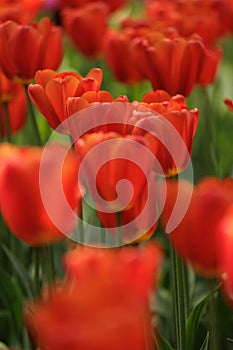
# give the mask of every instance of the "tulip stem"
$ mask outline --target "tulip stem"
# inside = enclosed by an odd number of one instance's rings
[[[173,299],[175,315],[175,320],[176,328],[175,326],[176,337],[177,349],[182,350],[186,350],[186,319],[187,311],[186,304],[187,306],[185,291],[185,280],[183,263],[171,247],[171,256],[172,272],[171,270],[172,278],[172,283]]]
[[[12,142],[11,133],[10,119],[9,114],[9,106],[8,102],[5,102],[4,105],[4,111],[5,125],[5,129],[7,141],[10,143]]]
[[[41,252],[41,248],[36,247],[32,250],[34,251],[35,267],[34,279],[35,283],[35,288],[36,296],[39,296],[40,294],[41,289],[40,272],[40,262]]]
[[[48,285],[50,286],[55,283],[56,278],[55,275],[54,259],[53,254],[52,247],[46,246],[44,246],[44,251],[46,264],[45,265],[46,272]]]
[[[40,146],[42,145],[42,142],[38,127],[34,110],[33,105],[28,93],[28,86],[26,85],[24,85],[27,98],[29,110],[30,112],[31,120],[32,124],[36,139],[37,145]]]
[[[121,221],[121,212],[117,212],[116,214],[117,220],[117,245],[120,246],[122,245],[122,236]]]

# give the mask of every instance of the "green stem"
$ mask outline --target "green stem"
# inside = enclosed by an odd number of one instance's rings
[[[10,119],[9,114],[9,108],[8,110],[9,105],[8,102],[5,102],[4,105],[4,111],[5,125],[6,137],[8,142],[10,143],[12,142],[11,133]]]
[[[45,264],[45,270],[46,268],[45,274],[46,272],[48,286],[50,286],[54,284],[56,279],[55,272],[54,260],[53,251],[51,246],[44,246]]]
[[[34,280],[35,284],[35,288],[36,296],[39,296],[41,291],[41,285],[40,272],[40,268],[41,252],[41,248],[37,247],[33,248],[33,249],[35,265]]]
[[[28,93],[28,89],[27,85],[24,85],[27,98],[29,110],[30,112],[31,120],[33,128],[35,135],[36,141],[38,146],[41,146],[42,144],[42,142],[38,127],[36,120],[36,118],[33,105]]]
[[[210,343],[210,349],[213,350],[217,350],[220,348],[219,345],[218,331],[219,329],[218,321],[217,302],[217,297],[215,292],[213,295],[211,295],[209,302],[208,319],[210,335],[209,341]],[[216,289],[216,284],[214,281],[214,286],[212,282],[211,285],[211,291],[213,291],[215,287]]]
[[[122,237],[121,222],[121,212],[117,212],[116,214],[117,218],[117,246],[122,246],[123,242]]]
[[[173,298],[175,314],[175,319],[176,327],[175,325],[177,348],[180,350],[186,350],[186,317],[187,313],[186,306],[187,304],[185,300],[186,299],[185,294],[185,283],[183,263],[172,248],[171,253],[172,275],[173,289],[172,287],[173,293]]]

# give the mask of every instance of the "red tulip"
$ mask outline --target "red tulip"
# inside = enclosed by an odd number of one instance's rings
[[[152,25],[155,23],[161,27],[175,27],[181,35],[187,37],[195,33],[201,36],[205,44],[209,46],[214,44],[217,39],[225,35],[230,31],[230,23],[229,6],[228,1],[204,0],[206,1],[184,1],[165,0],[161,1],[151,1],[147,3],[146,10],[146,16],[148,20]],[[224,24],[222,20],[224,17]]]
[[[25,24],[29,23],[29,21],[35,18],[42,6],[42,0],[1,0],[0,17],[0,23],[3,23],[9,20],[11,20],[21,24]]]
[[[27,147],[19,148],[5,144],[0,147],[0,199],[1,213],[6,223],[14,235],[30,245],[35,246],[49,243],[64,238],[64,234],[70,233],[73,228],[73,223],[67,221],[64,211],[64,204],[61,200],[60,193],[56,190],[60,184],[59,179],[61,169],[59,164],[55,160],[60,146],[53,147],[47,152],[47,156],[43,166],[46,167],[46,184],[39,183],[40,168],[43,149],[39,148]],[[61,185],[71,210],[76,210],[80,199],[80,195],[77,188],[77,158],[71,152],[65,161],[62,171],[62,181]],[[45,208],[52,203],[53,207],[53,217],[51,220]],[[41,193],[41,185],[46,186],[47,190],[46,198],[42,200]],[[65,228],[64,232],[60,232],[56,226],[57,222],[62,223]]]
[[[78,153],[82,161],[81,165],[80,176],[83,176],[88,185],[89,190],[96,204],[97,209],[101,211],[116,212],[128,209],[132,207],[137,199],[142,193],[147,185],[147,180],[153,165],[151,153],[148,149],[146,143],[142,137],[130,135],[125,137],[113,132],[105,133],[100,132],[85,135],[76,141],[75,145]]]
[[[67,107],[68,99],[74,97],[82,97],[83,94],[90,91],[98,92],[102,81],[102,70],[94,67],[87,75],[85,78],[76,73],[72,72],[57,73],[54,71],[46,69],[41,71],[38,71],[35,76],[35,84],[29,85],[29,94],[32,101],[38,109],[45,117],[53,129],[56,129],[64,120],[68,118],[69,114]]]
[[[68,35],[71,39],[77,49],[86,56],[95,57],[101,54],[102,48],[102,40],[107,28],[108,9],[107,5],[101,2],[91,3],[77,9],[65,9],[62,13],[62,21],[66,31]],[[95,22],[95,26],[91,25]],[[98,18],[98,21],[95,19]]]
[[[182,95],[178,95],[171,97],[167,92],[160,90],[156,90],[158,91],[147,93],[144,97],[138,108],[140,112],[140,105],[142,106],[142,113],[133,127],[132,134],[136,134],[143,135],[149,144],[150,148],[161,167],[161,170],[157,168],[157,172],[161,173],[168,177],[173,176],[182,171],[186,168],[190,160],[190,156],[192,151],[192,145],[197,125],[199,113],[197,109],[189,110]],[[148,113],[144,113],[143,112],[143,107],[146,107],[145,112],[151,109],[154,113],[149,116],[152,118],[148,118]],[[170,145],[170,149],[166,148]]]
[[[32,311],[27,319],[28,326],[37,333],[38,345],[41,350],[49,348],[55,350],[78,349],[89,350],[106,349],[117,350],[121,349],[148,350],[154,349],[150,316],[148,305],[148,297],[154,286],[154,278],[158,273],[162,258],[161,249],[156,244],[142,248],[123,248],[119,250],[107,250],[84,248],[79,248],[69,253],[65,259],[65,264],[68,275],[68,279],[61,288],[53,292],[46,300],[38,302],[30,307]]]
[[[188,38],[181,37],[178,33],[170,29],[164,32],[147,29],[148,31],[143,30],[141,35],[138,34],[131,42],[131,54],[133,58],[132,64],[136,65],[137,68],[144,78],[148,79],[151,83],[154,90],[159,89],[165,89],[170,95],[179,94],[186,96],[190,94],[195,84],[207,85],[213,82],[221,56],[221,51],[219,48],[215,49],[210,49],[205,47],[200,37],[193,35]]]
[[[221,180],[214,178],[205,178],[195,187],[189,207],[181,223],[168,236],[180,255],[191,262],[193,266],[198,272],[207,276],[219,276],[222,270],[219,260],[219,255],[224,254],[224,250],[221,250],[221,240],[218,231],[218,226],[229,208],[233,203],[233,182],[231,179]],[[163,224],[166,225],[171,214],[177,196],[178,182],[174,181],[168,181],[167,185],[168,193],[162,217]],[[181,182],[181,190],[184,196],[190,193],[191,189],[189,184]]]
[[[49,18],[42,18],[39,23],[28,25],[20,25],[12,21],[8,21],[0,25],[0,65],[5,75],[15,82],[29,83],[33,78],[37,70],[47,68],[56,70],[61,63],[63,54],[62,43],[62,36],[61,29],[55,26],[53,26]]]
[[[10,133],[14,133],[21,129],[24,125],[26,121],[27,111],[27,100],[25,92],[23,87],[19,84],[15,84],[8,80],[0,70],[0,133],[3,138],[6,134],[6,108],[9,117],[10,129]]]
[[[132,84],[139,82],[141,82],[144,78],[139,69],[135,65],[133,56],[131,50],[131,42],[132,38],[125,35],[123,31],[119,32],[111,30],[109,30],[103,39],[103,50],[107,64],[108,64],[117,79],[125,83]]]

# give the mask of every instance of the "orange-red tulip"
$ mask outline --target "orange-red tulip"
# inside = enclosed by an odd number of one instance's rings
[[[0,23],[4,23],[8,20],[12,20],[18,23],[22,24],[26,24],[35,17],[41,8],[42,6],[42,0],[1,0],[0,5]]]
[[[64,215],[64,205],[56,189],[59,184],[59,179],[61,168],[55,160],[60,146],[52,147],[47,155],[45,164],[47,176],[46,181],[47,191],[46,204],[53,203],[53,221],[58,219],[67,228],[67,232],[60,232],[56,226],[56,222],[52,222],[46,210],[44,201],[41,196],[39,175],[43,149],[41,148],[26,147],[18,148],[4,143],[0,148],[0,201],[1,213],[6,223],[14,235],[30,245],[35,246],[49,243],[64,238],[64,234],[70,233],[73,227],[73,223],[67,222],[67,218]],[[78,165],[76,156],[70,152],[65,161],[62,170],[62,181],[61,185],[71,210],[76,210],[80,197],[77,187],[77,169]]]
[[[149,29],[147,32],[143,31],[141,35],[136,36],[131,43],[131,54],[133,58],[133,64],[135,64],[142,76],[150,81],[154,90],[159,89],[163,89],[172,95],[180,93],[185,96],[189,96],[195,84],[200,84],[204,85],[211,84],[214,80],[218,65],[221,58],[221,48],[212,49],[205,47],[200,37],[196,35],[186,38],[182,37],[172,29],[168,29],[163,32]]]
[[[218,256],[221,269],[222,285],[222,290],[228,302],[233,306],[233,258],[232,254],[233,246],[233,205],[231,205],[226,212],[223,217],[220,221],[218,225],[217,230],[219,236],[218,247]]]
[[[87,56],[92,57],[96,57],[100,55],[102,50],[102,40],[107,28],[108,6],[102,2],[98,2],[96,3],[91,3],[87,5],[77,9],[65,9],[62,13],[62,21],[65,29],[68,35],[71,39],[77,49],[82,53]],[[96,23],[93,27],[92,23]],[[95,19],[98,18],[98,21]]]
[[[8,80],[0,70],[0,133],[3,138],[6,134],[6,108],[9,118],[10,129],[10,133],[14,133],[19,130],[24,126],[26,120],[27,112],[27,100],[24,88],[19,84],[15,84]]]
[[[175,27],[181,35],[186,37],[196,33],[201,36],[205,44],[209,46],[213,44],[218,38],[227,34],[230,30],[229,2],[225,0],[218,1],[214,0],[207,0],[203,1],[199,0],[192,1],[180,0],[182,1],[165,0],[147,2],[146,9],[146,16],[149,22],[153,24],[155,23],[163,27]]]
[[[87,92],[91,91],[98,92],[102,81],[102,70],[98,68],[93,68],[84,78],[78,74],[73,72],[56,73],[55,71],[46,69],[41,71],[38,71],[35,76],[35,84],[31,84],[28,89],[30,97],[37,108],[45,117],[51,126],[51,127],[55,129],[70,115],[67,108],[67,103],[70,97],[80,97]]]
[[[108,250],[85,248],[79,248],[69,253],[65,260],[68,279],[63,286],[52,293],[47,300],[37,302],[34,306],[30,306],[32,310],[27,319],[29,328],[33,328],[37,336],[38,345],[41,350],[49,349],[58,350],[77,349],[89,350],[106,349],[117,350],[121,349],[150,350],[154,349],[151,321],[148,305],[148,297],[154,286],[154,282],[160,268],[162,256],[161,248],[156,245],[150,245],[143,248],[123,248],[119,250]]]
[[[171,97],[167,92],[160,90],[147,93],[142,99],[141,106],[146,108],[146,112],[150,109],[154,111],[155,115],[153,119],[148,119],[147,114],[142,113],[140,118],[132,130],[132,134],[144,135],[145,138],[150,145],[150,148],[161,166],[164,175],[168,177],[173,176],[185,169],[189,163],[192,150],[192,145],[197,125],[199,113],[197,109],[189,110],[182,95],[178,95]],[[160,134],[161,139],[155,137],[156,133]],[[171,154],[167,147],[168,143],[171,147]],[[162,123],[160,117],[164,118],[165,123]],[[180,140],[177,140],[176,131],[178,136]],[[158,112],[161,116],[155,116]],[[171,124],[172,130],[169,129]]]
[[[88,184],[89,190],[96,204],[97,209],[101,211],[110,210],[110,212],[117,212],[131,208],[136,200],[142,193],[148,185],[147,181],[149,174],[152,169],[153,165],[147,145],[143,137],[130,135],[125,137],[113,132],[105,133],[100,132],[98,133],[87,134],[75,142],[76,149],[82,161],[81,166],[83,166],[80,176],[84,176],[85,180]]]
[[[127,36],[124,32],[120,32],[109,30],[105,35],[103,39],[103,52],[107,63],[113,72],[115,76],[118,80],[128,84],[132,84],[140,82],[145,78],[140,71],[135,65],[133,56],[131,50],[131,37]]]
[[[202,274],[208,276],[219,276],[222,271],[219,256],[224,255],[224,249],[221,249],[221,241],[218,226],[229,208],[233,203],[233,179],[220,180],[215,178],[204,178],[194,189],[190,205],[182,221],[168,236],[175,248],[182,257],[189,260],[197,271]],[[178,182],[169,180],[167,184],[168,193],[165,205],[162,215],[163,224],[166,226],[173,209],[177,196]],[[184,196],[191,193],[192,189],[188,183],[182,181],[181,188]]]
[[[4,73],[7,77],[15,82],[27,83],[33,79],[37,70],[47,68],[56,70],[59,66],[62,60],[63,55],[62,40],[62,33],[60,28],[53,25],[52,24],[49,18],[42,18],[38,23],[27,25],[21,25],[12,21],[8,21],[0,25],[0,65]]]

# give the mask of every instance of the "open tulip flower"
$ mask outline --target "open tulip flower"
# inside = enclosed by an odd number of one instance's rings
[[[94,67],[84,78],[78,74],[73,72],[57,73],[55,71],[46,69],[47,70],[38,71],[35,76],[35,84],[31,84],[28,89],[31,99],[40,112],[45,116],[52,128],[56,129],[64,120],[68,118],[69,114],[67,106],[68,100],[69,98],[80,97],[87,92],[91,91],[98,92],[102,81],[102,70]],[[80,105],[75,111],[83,108]],[[86,102],[84,97],[84,103]],[[73,108],[71,112],[74,112]]]
[[[0,66],[5,75],[14,82],[18,82],[26,84],[32,81],[37,70],[42,69],[58,69],[63,57],[62,34],[61,30],[59,27],[52,25],[50,18],[42,18],[39,23],[22,25],[12,21],[8,21],[0,24]]]

